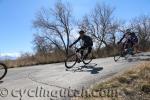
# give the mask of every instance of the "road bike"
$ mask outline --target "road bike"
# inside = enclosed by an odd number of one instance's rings
[[[90,63],[94,57],[92,52],[88,54],[88,55],[86,58],[85,55],[87,54],[88,50],[86,49],[82,49],[78,50],[80,49],[76,47],[73,47],[72,51],[71,49],[72,53],[68,55],[65,61],[65,64],[66,68],[70,69],[71,68],[77,64],[75,63],[79,63],[82,62],[86,65]],[[83,52],[83,55],[81,55],[81,52]]]
[[[121,58],[125,58],[127,60],[130,55],[132,55],[130,56],[134,55],[134,49],[129,43],[129,45],[125,50],[124,47],[123,43],[119,43],[121,44],[116,44],[118,45],[114,46],[113,51],[114,55],[113,53],[114,57],[114,61],[116,62]]]
[[[0,80],[1,80],[6,76],[7,72],[7,66],[5,64],[1,63],[0,64]]]

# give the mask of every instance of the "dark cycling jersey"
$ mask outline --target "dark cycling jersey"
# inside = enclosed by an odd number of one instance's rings
[[[126,49],[130,47],[132,47],[138,43],[138,39],[136,35],[134,34],[136,33],[132,33],[128,34],[124,34],[123,36],[118,43],[121,43],[125,37],[125,42],[123,42],[123,46],[125,50]]]
[[[129,34],[124,34],[122,38],[120,39],[119,43],[123,41],[122,40],[125,38],[127,43],[137,43],[138,41],[138,39],[134,32]]]
[[[131,41],[134,43],[132,44],[137,43],[138,43],[138,37],[134,34],[136,33],[132,33],[131,36]]]
[[[83,46],[87,46],[88,47],[93,46],[93,43],[92,38],[86,35],[83,36],[78,38],[72,45],[76,44],[80,39],[83,41]]]

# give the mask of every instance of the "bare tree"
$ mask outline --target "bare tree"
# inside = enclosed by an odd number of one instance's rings
[[[54,5],[56,6],[52,9],[41,9],[40,13],[39,11],[36,18],[36,19],[33,23],[34,27],[40,30],[40,32],[42,32],[41,36],[42,36],[45,42],[45,43],[52,44],[53,44],[62,51],[65,51],[66,55],[68,53],[68,49],[69,43],[70,42],[69,37],[71,33],[72,27],[71,29],[72,25],[71,23],[72,17],[72,13],[71,13],[72,11],[68,3],[67,5],[64,4],[60,1],[59,1]],[[49,46],[47,45],[46,45],[44,46]]]
[[[52,52],[53,48],[52,50],[53,47],[51,43],[47,43],[47,41],[45,41],[44,37],[41,36],[37,34],[36,35],[35,33],[33,42],[35,46],[34,49],[35,49],[37,53],[44,54],[46,54]]]
[[[109,47],[110,44],[114,45],[116,41],[116,35],[115,33],[117,32],[120,25],[120,21],[116,20],[115,19],[113,15],[114,10],[115,9],[105,4],[99,5],[101,4],[97,4],[92,12],[89,16],[84,16],[80,24],[79,23],[79,28],[83,29],[96,40],[97,40],[97,44],[98,50],[102,47],[103,44],[103,47]]]
[[[134,31],[138,33],[139,41],[140,45],[143,50],[148,48],[149,47],[150,47],[149,45],[150,41],[150,16],[149,16],[143,15],[145,16],[140,16],[136,18],[134,18],[131,22],[131,26]]]
[[[90,23],[91,25],[90,20],[88,15],[85,15],[82,19],[82,20],[78,22],[78,27],[80,30],[84,30],[85,32],[89,32],[90,30]]]

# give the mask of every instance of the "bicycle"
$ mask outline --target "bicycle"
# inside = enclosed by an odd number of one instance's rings
[[[76,47],[74,47],[73,52],[73,53],[68,56],[67,57],[65,61],[65,64],[66,68],[70,69],[71,68],[75,66],[78,61],[78,63],[82,62],[86,65],[90,63],[93,59],[93,53],[92,52],[89,54],[88,55],[85,59],[85,54],[86,54],[88,50],[86,49],[82,50],[84,49],[79,50],[79,52],[77,52],[78,48]],[[83,57],[81,54],[81,50],[83,53]]]
[[[0,64],[0,80],[1,80],[6,76],[7,72],[7,66],[5,64],[1,63]]]
[[[114,54],[114,61],[116,62],[121,58],[123,57],[127,60],[129,56],[127,55],[134,55],[133,51],[134,53],[134,48],[132,46],[128,46],[128,47],[129,48],[125,49],[124,50],[123,43],[119,44],[120,45],[116,44],[118,45],[114,46],[113,50]]]

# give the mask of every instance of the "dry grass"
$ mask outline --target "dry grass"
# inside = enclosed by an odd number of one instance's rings
[[[8,67],[9,68],[14,68],[19,67],[30,66],[42,64],[48,64],[55,63],[64,62],[64,61],[66,57],[64,53],[58,51],[56,52],[55,52],[47,54],[38,54],[32,55],[27,53],[20,55],[22,56],[15,60],[6,60],[2,62],[5,63]],[[95,55],[97,55],[95,51],[93,49],[93,53],[95,58],[98,57]]]
[[[58,51],[56,52],[55,52],[48,54],[40,54],[32,55],[25,53],[27,54],[24,54],[19,58],[15,60],[9,60],[3,61],[8,67],[9,68],[19,67],[28,66],[43,64],[47,64],[56,63],[64,61],[65,57],[64,54]],[[109,47],[105,48],[107,47],[101,48],[98,52],[97,49],[93,49],[93,53],[95,58],[100,58],[113,56],[114,54],[114,52],[118,52],[119,51],[112,49],[115,47],[110,46]]]
[[[120,93],[120,98],[121,96],[123,100],[149,100],[150,98],[150,62],[145,62],[139,65],[135,68],[126,72],[120,76],[118,77],[113,78],[113,79],[103,83],[101,83],[95,86],[93,89],[102,89],[111,88],[115,88],[119,89]]]
[[[29,54],[24,54],[19,58],[15,60],[7,60],[3,62],[8,66],[8,68],[22,67],[25,66],[37,65],[41,64],[45,64],[56,63],[64,61],[65,56],[61,53],[52,53],[50,54],[44,54],[46,55],[42,54],[31,55]]]
[[[102,83],[95,85],[91,90],[91,91],[95,90],[94,91],[100,90],[109,89],[115,90],[115,88],[118,92],[117,97],[112,96],[106,97],[93,98],[93,97],[82,98],[72,99],[75,100],[150,100],[150,62],[145,62],[141,64],[136,66],[136,67],[125,72],[121,75],[117,77],[114,77],[114,78]]]

